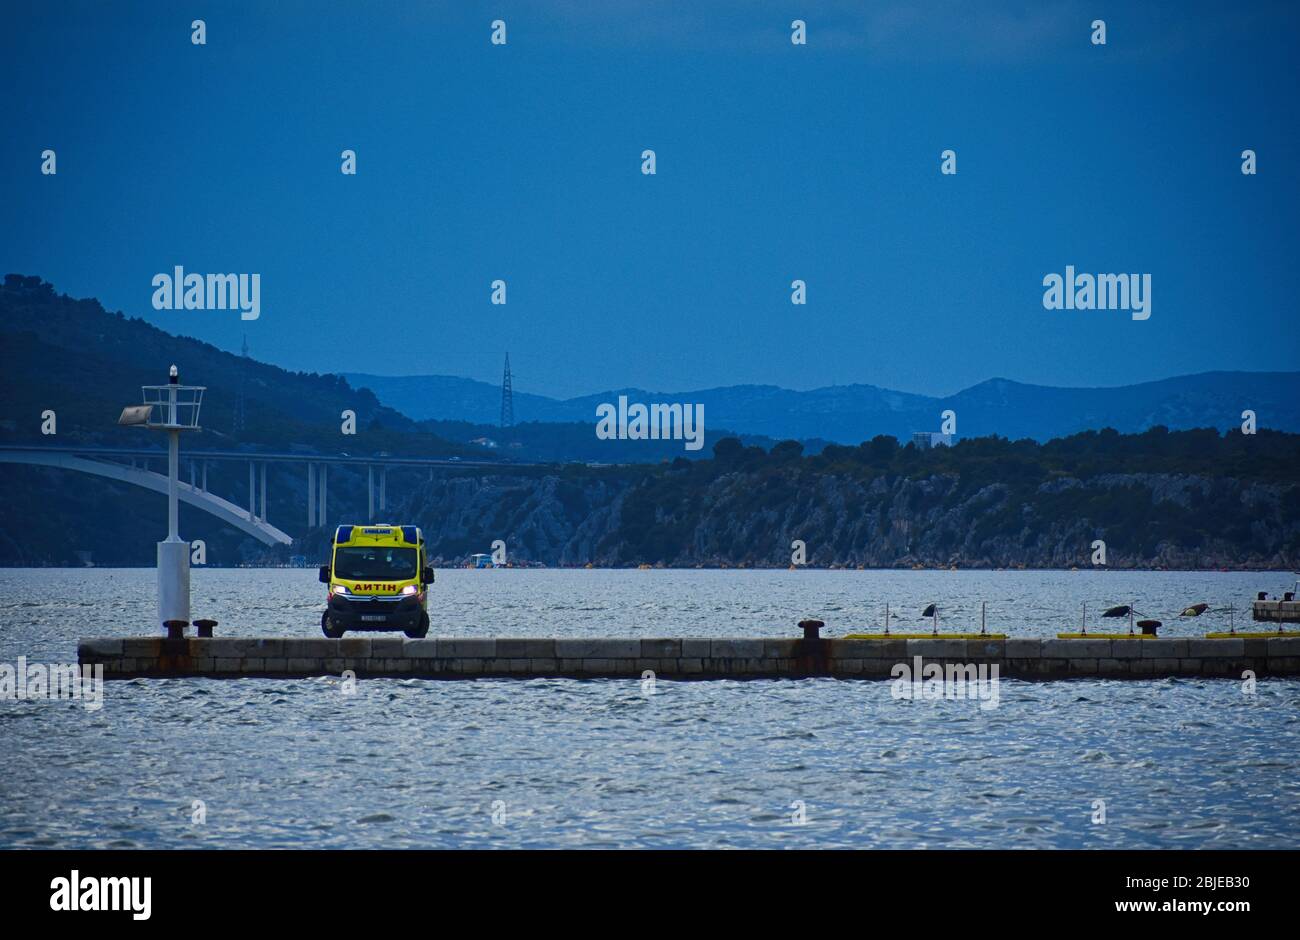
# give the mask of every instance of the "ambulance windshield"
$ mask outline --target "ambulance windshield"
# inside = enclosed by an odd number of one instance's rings
[[[344,580],[387,581],[409,580],[417,576],[417,549],[406,547],[368,546],[341,546],[336,550],[333,577]]]

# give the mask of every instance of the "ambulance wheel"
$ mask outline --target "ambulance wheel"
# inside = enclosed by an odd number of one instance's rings
[[[426,636],[430,626],[430,621],[427,614],[423,614],[418,627],[408,629],[404,631],[405,635],[409,638],[418,639]]]
[[[344,634],[345,630],[341,628],[333,628],[330,621],[327,613],[322,615],[321,624],[322,631],[325,637],[333,639],[341,638]]]

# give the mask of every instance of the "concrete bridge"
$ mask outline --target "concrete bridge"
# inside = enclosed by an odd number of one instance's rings
[[[292,544],[292,537],[267,521],[267,463],[299,464],[305,467],[307,478],[307,528],[327,525],[328,467],[332,464],[367,467],[368,487],[368,521],[374,519],[377,495],[379,512],[386,510],[388,471],[395,468],[414,469],[489,469],[498,471],[535,466],[527,463],[438,458],[336,455],[302,452],[275,452],[198,450],[181,453],[182,477],[187,463],[189,482],[180,481],[178,499],[212,515],[267,545]],[[38,465],[78,471],[140,486],[166,495],[167,475],[148,469],[153,460],[166,467],[167,451],[153,448],[0,445],[0,463]],[[247,462],[249,474],[248,504],[245,508],[209,492],[207,484],[208,464],[217,461]]]

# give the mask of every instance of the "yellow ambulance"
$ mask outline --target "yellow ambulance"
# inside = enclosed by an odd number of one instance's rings
[[[434,582],[434,570],[427,565],[425,539],[417,526],[380,524],[376,525],[339,525],[334,535],[330,563],[319,568],[320,581],[328,585],[327,610],[322,614],[321,625],[325,637],[339,638],[347,631],[404,631],[408,637],[417,638],[427,635],[430,623],[427,611],[427,587]]]

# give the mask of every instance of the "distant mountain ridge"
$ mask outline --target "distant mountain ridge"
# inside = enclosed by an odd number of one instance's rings
[[[1093,540],[1105,539],[1116,567],[1292,567],[1300,555],[1300,435],[1272,433],[1295,407],[1296,376],[1217,373],[1118,389],[1048,389],[995,379],[943,400],[860,385],[796,392],[768,386],[737,386],[672,396],[623,389],[637,400],[693,399],[707,403],[708,438],[691,460],[679,441],[608,441],[593,434],[594,404],[617,397],[618,391],[563,401],[521,393],[515,403],[520,426],[498,429],[499,391],[492,385],[454,378],[402,380],[413,410],[479,407],[480,422],[412,418],[338,375],[290,372],[61,294],[37,276],[8,274],[0,285],[0,444],[139,446],[148,435],[115,423],[120,410],[177,363],[184,380],[206,385],[201,434],[185,442],[187,457],[202,448],[245,449],[251,465],[268,448],[321,455],[508,456],[502,472],[391,470],[388,511],[423,525],[438,558],[453,564],[505,537],[517,559],[549,564],[786,566],[792,539],[808,539],[810,564],[882,567],[940,564],[980,567],[1085,565]],[[152,564],[166,520],[165,502],[143,488],[51,467],[0,465],[0,565],[77,565],[85,552],[99,564]],[[183,531],[205,542],[209,564],[285,562],[291,553],[324,559],[329,528],[306,525],[307,479],[300,466],[268,460],[265,516],[300,542],[273,552],[212,516],[181,506]],[[1008,438],[1045,424],[1173,426],[1238,423],[1243,406],[1259,412],[1261,434],[1150,430],[1138,435],[1083,433],[1047,444],[976,437],[981,420]],[[353,521],[368,513],[369,475],[362,466],[333,462],[328,487],[331,521]],[[873,436],[936,426],[940,409],[957,410],[961,446],[924,451]],[[212,464],[211,490],[243,506],[255,489],[243,460]],[[848,428],[841,444],[777,443],[809,426]],[[760,436],[728,425],[729,418],[780,431]],[[343,436],[343,411],[356,412],[356,434]],[[43,432],[46,411],[58,416],[54,443]]]
[[[914,431],[939,431],[943,411],[956,412],[958,437],[997,435],[1013,439],[1028,438],[1044,441],[1086,430],[1111,427],[1123,433],[1139,433],[1159,424],[1175,430],[1209,426],[1222,430],[1241,426],[1243,410],[1254,410],[1260,428],[1300,432],[1300,372],[1220,372],[1189,375],[1111,388],[1066,388],[1022,383],[995,377],[947,397],[934,397],[857,384],[796,391],[768,385],[740,385],[673,393],[627,388],[562,400],[516,391],[513,410],[517,422],[595,422],[595,406],[626,394],[631,401],[696,401],[704,405],[706,425],[778,439],[819,439],[854,445],[883,433],[906,441]],[[500,388],[485,382],[448,376],[384,376],[344,373],[351,386],[370,389],[382,403],[414,419],[460,420],[486,424],[500,420]]]

